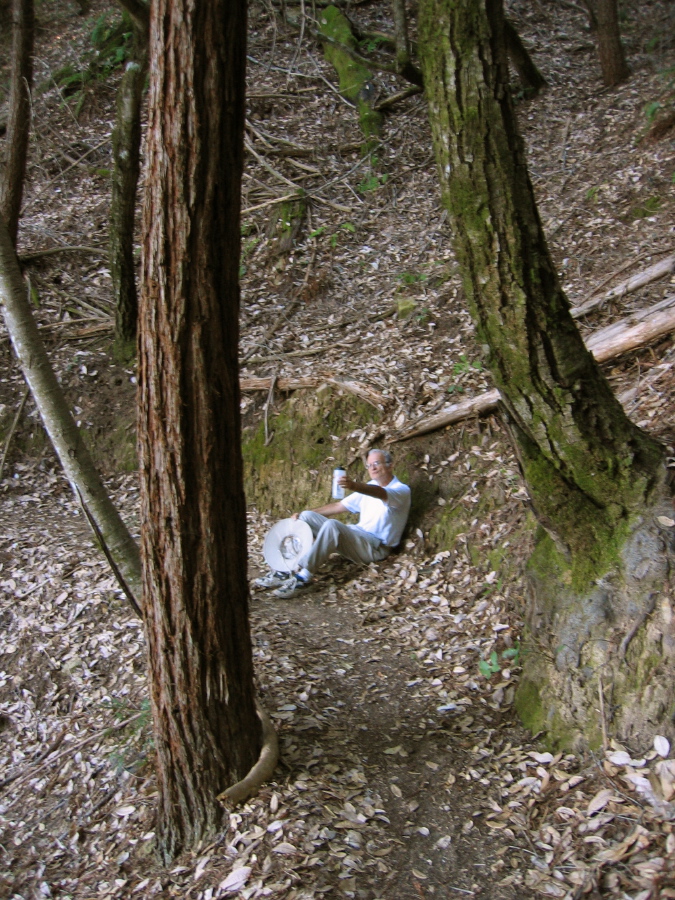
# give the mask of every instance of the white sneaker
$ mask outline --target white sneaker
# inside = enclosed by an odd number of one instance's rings
[[[253,583],[256,587],[267,590],[278,587],[286,583],[289,579],[288,573],[271,571],[266,575],[254,580]]]
[[[288,598],[293,596],[304,589],[308,588],[311,582],[301,578],[297,575],[292,575],[291,577],[286,579],[283,585],[273,591],[274,595],[281,598]]]

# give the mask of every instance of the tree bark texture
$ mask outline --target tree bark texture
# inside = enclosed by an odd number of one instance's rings
[[[0,301],[12,345],[49,437],[75,494],[79,495],[98,527],[115,563],[136,598],[140,598],[141,586],[140,560],[138,548],[107,493],[70,411],[68,404],[52,368],[31,312],[27,291],[6,226],[0,216]]]
[[[525,681],[533,693],[524,706],[537,710],[528,723],[552,730],[551,722],[557,715],[570,733],[597,722],[597,671],[622,668],[612,649],[618,629],[629,627],[630,613],[648,607],[652,591],[662,586],[672,542],[654,523],[654,511],[666,504],[663,448],[628,419],[579,334],[550,257],[537,209],[509,93],[501,0],[424,0],[420,6],[420,49],[443,200],[450,214],[456,256],[480,340],[489,347],[488,363],[506,408],[507,418],[537,518],[543,528],[537,545],[538,561],[530,567],[535,586]],[[665,711],[659,704],[650,708],[654,720],[664,721]],[[550,644],[538,655],[539,645]]]
[[[123,348],[135,341],[138,315],[138,302],[134,258],[134,230],[137,188],[140,166],[141,122],[142,95],[147,69],[147,33],[134,26],[132,58],[127,62],[118,90],[115,128],[112,135],[113,165],[110,219],[110,266],[116,312],[115,333],[118,344]]]
[[[594,0],[593,5],[597,25],[595,32],[603,82],[608,88],[617,85],[628,78],[629,71],[619,29],[617,0]]]
[[[26,167],[30,128],[30,97],[33,80],[34,4],[33,0],[13,0],[13,34],[11,84],[7,127],[5,169],[0,187],[0,213],[6,224],[12,243],[16,246]]]
[[[157,834],[160,851],[166,860],[199,842],[222,822],[216,795],[245,776],[259,756],[262,730],[255,709],[252,657],[248,617],[247,562],[238,383],[240,192],[243,158],[246,17],[244,0],[219,0],[197,4],[189,0],[158,0],[151,8],[149,113],[141,300],[139,322],[139,425],[143,577],[152,710],[157,751],[159,799]]]
[[[571,553],[594,557],[600,563],[608,535],[646,501],[661,474],[662,448],[628,420],[576,328],[546,244],[507,86],[501,0],[484,0],[476,5],[465,0],[427,0],[423,5],[424,66],[432,129],[444,201],[452,218],[455,248],[480,338],[490,347],[489,365],[507,406],[525,474],[539,515]]]

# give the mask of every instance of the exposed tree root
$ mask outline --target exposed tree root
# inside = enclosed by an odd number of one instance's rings
[[[279,752],[277,735],[271,719],[258,701],[256,701],[256,710],[262,724],[263,734],[263,744],[259,759],[244,778],[219,794],[216,799],[227,805],[238,805],[257,793],[260,787],[271,778],[278,760]]]

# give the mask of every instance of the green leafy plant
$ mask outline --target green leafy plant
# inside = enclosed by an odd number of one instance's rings
[[[128,15],[123,14],[122,19],[108,13],[104,13],[97,18],[91,33],[91,41],[97,52],[95,64],[104,78],[112,71],[122,65],[127,59],[133,34],[131,21]]]
[[[485,678],[489,679],[495,674],[501,671],[502,665],[506,663],[516,666],[519,664],[520,656],[520,644],[518,643],[501,654],[501,662],[496,650],[492,651],[488,660],[479,660],[479,671]]]
[[[635,219],[647,218],[654,215],[660,209],[662,202],[658,196],[654,196],[648,198],[636,206],[631,211],[631,216]]]
[[[370,35],[357,43],[362,52],[371,53],[379,49],[382,44],[389,43],[385,37],[381,37],[377,35]]]
[[[387,182],[389,174],[385,173],[378,175],[372,172],[370,175],[366,176],[362,182],[356,187],[361,193],[365,193],[376,190]]]
[[[408,286],[428,281],[428,276],[422,273],[404,272],[398,276],[399,281],[403,284]]]
[[[600,184],[589,189],[586,193],[586,200],[590,202],[594,202],[595,201],[600,190]]]
[[[117,770],[137,771],[144,766],[154,745],[153,737],[150,730],[151,718],[150,699],[145,697],[137,707],[116,698],[114,698],[103,704],[112,711],[114,717],[119,723],[137,714],[139,715],[122,730],[126,739],[124,746],[119,746],[110,753],[110,760]],[[117,730],[111,733],[119,737],[121,733]],[[146,733],[145,739],[139,741],[140,735]],[[128,746],[135,742],[135,747]]]
[[[645,105],[644,109],[645,115],[649,123],[653,122],[657,115],[663,108],[662,104],[656,100],[652,100]]]
[[[479,665],[479,670],[483,676],[489,679],[501,669],[498,657],[497,652],[493,650],[490,655],[489,660],[480,660]]]
[[[473,369],[477,371],[481,371],[483,367],[480,361],[469,362],[465,354],[460,356],[460,360],[453,365],[453,374],[456,376],[464,374]]]

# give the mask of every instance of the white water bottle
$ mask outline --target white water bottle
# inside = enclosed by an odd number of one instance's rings
[[[342,467],[338,467],[333,470],[332,487],[332,498],[336,500],[342,500],[345,496],[345,489],[338,483],[339,479],[346,475],[346,470]]]

